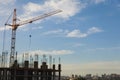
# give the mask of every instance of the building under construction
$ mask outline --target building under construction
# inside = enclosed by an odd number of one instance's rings
[[[58,64],[56,69],[56,65],[54,63],[49,65],[49,67],[46,61],[44,60],[46,60],[44,56],[42,57],[44,57],[41,65],[39,65],[39,61],[33,61],[33,63],[30,63],[30,61],[26,60],[23,62],[25,63],[19,64],[17,60],[15,60],[13,66],[9,67],[1,67],[0,70],[0,80],[60,80],[61,76],[61,64]],[[52,59],[51,57],[50,60]]]
[[[13,15],[12,24],[8,24],[6,21],[5,25],[11,26],[12,31],[11,44],[11,51],[9,56],[8,52],[4,51],[4,44],[3,47],[3,51],[1,55],[0,56],[0,80],[60,80],[61,76],[61,70],[60,57],[59,59],[59,63],[56,67],[55,63],[55,59],[52,59],[52,56],[48,57],[51,59],[49,59],[49,63],[50,63],[48,67],[48,63],[45,55],[43,55],[43,60],[42,58],[41,62],[40,64],[39,55],[35,55],[35,60],[33,60],[32,56],[29,56],[29,52],[27,55],[27,57],[30,57],[29,59],[24,58],[24,54],[23,57],[21,57],[22,62],[19,62],[19,59],[16,57],[18,57],[15,49],[16,33],[17,28],[22,25],[29,23],[32,23],[34,21],[45,18],[47,17],[58,13],[62,11],[60,10],[58,10],[43,14],[43,15],[35,17],[31,19],[26,20],[21,22],[17,22],[16,11],[16,9],[14,9]],[[5,39],[5,38],[6,37],[2,38]],[[53,64],[52,62],[53,60]]]

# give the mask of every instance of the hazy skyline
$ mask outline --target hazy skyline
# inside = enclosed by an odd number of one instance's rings
[[[18,19],[22,21],[23,20],[40,15],[44,13],[59,9],[61,9],[63,12],[47,18],[39,20],[30,24],[25,25],[21,26],[17,29],[16,50],[20,55],[22,52],[26,52],[29,51],[29,42],[30,40],[29,35],[31,35],[31,45],[30,50],[31,54],[37,53],[38,54],[43,54],[54,55],[52,56],[56,58],[61,57],[62,69],[62,74],[65,74],[70,75],[74,73],[75,74],[84,74],[89,73],[93,74],[110,73],[119,73],[120,75],[120,36],[119,38],[120,30],[120,0],[9,0],[3,1],[5,0],[0,0],[0,50],[2,54],[3,36],[4,25],[7,20],[7,19],[12,12],[15,7],[17,10],[17,15]],[[11,34],[11,30],[10,27],[6,27],[6,31],[5,50],[6,50],[10,53]],[[10,23],[12,19],[10,19],[9,23]],[[56,60],[56,63],[58,63],[58,60]]]

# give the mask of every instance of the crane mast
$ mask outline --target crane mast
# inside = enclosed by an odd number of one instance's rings
[[[12,26],[12,33],[11,42],[11,46],[10,59],[10,66],[12,66],[12,64],[14,61],[15,48],[16,36],[16,28],[17,30],[16,22],[17,18],[16,20],[16,9],[14,9],[13,19]]]
[[[4,24],[12,27],[12,31],[11,44],[11,48],[10,57],[10,61],[9,66],[11,67],[12,66],[14,62],[15,52],[16,52],[15,49],[16,35],[16,31],[18,27],[25,24],[32,23],[34,21],[36,21],[47,17],[58,13],[63,11],[59,10],[52,11],[48,13],[46,13],[44,14],[30,19],[17,23],[17,20],[16,9],[14,9],[13,20],[12,21],[12,25],[10,24]]]

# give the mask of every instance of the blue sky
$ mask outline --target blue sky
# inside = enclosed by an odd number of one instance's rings
[[[27,19],[55,10],[60,9],[64,12],[62,12],[44,19],[39,20],[31,24],[28,24],[21,26],[17,29],[16,50],[20,55],[21,53],[29,51],[31,55],[32,54],[37,54],[42,55],[40,54],[54,55],[52,56],[56,58],[56,64],[58,62],[57,59],[59,57],[61,57],[61,61],[64,75],[70,75],[74,73],[77,74],[81,74],[83,75],[87,73],[97,74],[106,73],[120,73],[120,40],[120,36],[119,38],[120,30],[119,32],[120,26],[120,1],[118,0],[7,0],[6,2],[2,0],[0,0],[0,50],[2,53],[3,43],[3,36],[4,24],[9,16],[12,12],[14,8],[17,8],[17,15],[18,17],[21,21]],[[5,50],[10,51],[11,30],[9,26],[6,26]],[[29,42],[30,40],[29,35],[32,35],[31,39],[31,43],[30,52],[29,49]]]

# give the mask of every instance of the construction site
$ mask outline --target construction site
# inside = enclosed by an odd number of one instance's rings
[[[17,22],[16,9],[14,9],[12,17],[12,22],[10,25],[7,21],[5,24],[5,26],[11,26],[12,33],[11,36],[11,44],[10,51],[12,52],[9,52],[5,51],[4,47],[4,43],[3,42],[3,47],[2,54],[0,56],[0,80],[61,80],[61,62],[59,57],[58,60],[59,61],[57,65],[55,63],[55,58],[52,58],[51,54],[49,57],[49,61],[45,54],[41,57],[43,57],[40,61],[39,56],[41,55],[35,54],[36,55],[31,55],[28,53],[22,54],[22,59],[21,57],[22,62],[18,61],[21,60],[17,58],[19,57],[17,51],[16,49],[15,51],[16,45],[15,47],[16,39],[16,32],[17,28],[20,28],[18,27],[26,24],[31,23],[38,20],[43,19],[45,18],[61,12],[63,11],[59,10],[52,11],[36,17],[23,21]],[[3,40],[5,39],[5,35],[4,34]]]

